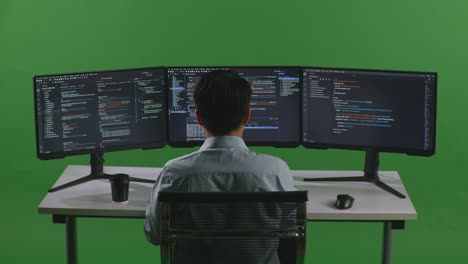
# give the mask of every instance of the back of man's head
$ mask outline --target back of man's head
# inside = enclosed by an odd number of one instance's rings
[[[252,92],[249,82],[239,76],[236,72],[228,70],[215,70],[204,75],[197,84],[194,93],[194,98],[197,110],[201,117],[204,127],[215,136],[221,136],[239,128],[247,116]]]

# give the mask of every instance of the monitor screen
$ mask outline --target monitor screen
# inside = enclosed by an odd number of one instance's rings
[[[326,68],[303,68],[303,133],[302,137],[303,145],[307,147],[331,148],[370,149],[393,152],[401,152],[416,155],[432,155],[435,150],[435,122],[437,73],[383,71],[361,70]]]
[[[78,154],[136,148],[155,148],[164,146],[166,142],[165,68],[148,68],[140,69],[62,74],[58,75],[34,76],[34,85],[36,120],[37,149],[38,157],[42,159],[55,158]]]
[[[217,69],[228,69],[236,72],[250,83],[252,88],[252,96],[250,105],[251,111],[251,118],[245,129],[243,137],[247,145],[267,145],[281,147],[291,147],[300,145],[300,69],[296,67],[173,67],[167,69],[169,90],[168,98],[169,124],[169,144],[173,146],[187,146],[200,145],[205,138],[204,129],[197,123],[193,94],[194,88],[198,81],[204,74]]]

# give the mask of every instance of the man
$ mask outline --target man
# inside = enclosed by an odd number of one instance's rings
[[[157,205],[158,192],[162,190],[168,191],[217,192],[284,191],[294,191],[293,181],[286,163],[278,158],[249,151],[242,138],[244,127],[248,123],[251,112],[249,107],[252,91],[249,83],[235,72],[226,70],[217,70],[206,74],[201,78],[194,91],[194,98],[197,110],[196,115],[198,122],[205,130],[206,140],[199,150],[188,155],[169,161],[164,167],[155,185],[146,211],[145,232],[149,241],[156,245],[160,244],[159,215],[159,209]],[[276,263],[278,258],[272,255],[267,263]]]

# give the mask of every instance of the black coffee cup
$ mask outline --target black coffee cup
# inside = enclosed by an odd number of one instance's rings
[[[112,174],[114,175],[110,175],[109,180],[111,184],[112,198],[113,202],[124,202],[128,200],[129,187],[129,183],[130,179],[128,174]]]

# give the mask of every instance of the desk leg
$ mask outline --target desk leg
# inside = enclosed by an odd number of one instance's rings
[[[66,244],[67,260],[67,264],[77,264],[77,245],[76,224],[76,218],[72,216],[67,216],[66,219]]]
[[[391,264],[392,262],[392,245],[393,239],[392,226],[392,222],[385,222],[384,225],[384,233],[383,248],[382,263],[385,264]]]

